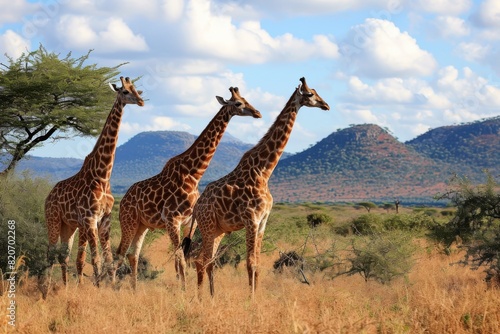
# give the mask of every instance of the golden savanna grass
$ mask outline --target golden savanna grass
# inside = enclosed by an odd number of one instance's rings
[[[485,273],[457,265],[450,265],[464,256],[456,250],[448,257],[430,242],[422,238],[417,240],[420,251],[415,254],[415,264],[407,277],[397,279],[386,285],[371,281],[366,282],[359,276],[342,276],[331,280],[323,273],[305,271],[311,285],[303,284],[291,270],[278,275],[273,270],[273,263],[279,256],[279,250],[297,249],[297,241],[305,241],[296,236],[289,241],[277,240],[275,249],[262,254],[260,283],[254,299],[250,295],[245,263],[241,263],[235,268],[227,265],[215,273],[215,298],[211,298],[206,283],[199,301],[196,285],[196,274],[193,268],[188,268],[187,289],[183,292],[173,270],[172,251],[167,237],[163,235],[142,250],[155,269],[165,271],[154,280],[140,281],[135,292],[130,288],[129,277],[120,283],[119,290],[105,285],[95,288],[89,280],[78,286],[73,278],[66,288],[62,286],[60,274],[57,267],[54,273],[54,288],[46,300],[42,299],[34,278],[22,277],[16,289],[16,328],[11,328],[2,315],[3,332],[33,333],[296,333],[498,333],[500,328],[500,289],[488,288],[483,280]],[[299,206],[292,211],[284,207],[273,210],[273,221],[277,224],[281,219],[291,233],[295,223],[292,216],[303,215],[322,208]],[[364,212],[333,208],[328,214],[347,220]],[[10,299],[5,293],[0,298],[0,308],[5,314]],[[315,247],[327,249],[329,240],[317,238]],[[91,266],[87,264],[86,273],[91,276]]]
[[[126,281],[118,291],[108,287],[95,288],[89,281],[78,287],[74,281],[65,288],[59,285],[46,300],[42,300],[33,279],[28,279],[21,283],[16,292],[17,312],[17,324],[13,332],[24,333],[208,333],[497,333],[500,327],[500,289],[488,289],[482,279],[483,273],[459,266],[450,266],[450,262],[459,258],[461,254],[455,254],[452,258],[432,252],[420,257],[409,276],[387,285],[366,281],[356,276],[327,280],[320,273],[308,277],[312,285],[301,284],[291,273],[275,274],[271,270],[276,254],[264,254],[262,260],[263,273],[261,283],[253,301],[249,294],[246,271],[243,264],[235,268],[227,266],[217,271],[215,279],[216,296],[212,300],[205,285],[201,302],[197,297],[195,272],[190,268],[186,292],[180,291],[178,282],[172,269],[172,261],[167,263],[165,273],[155,280],[139,282],[137,291],[133,292]],[[1,309],[5,311],[8,300],[5,294],[1,299]],[[4,329],[13,330],[4,323]]]

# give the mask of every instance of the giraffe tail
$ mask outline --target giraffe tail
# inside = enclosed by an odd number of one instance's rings
[[[185,259],[189,259],[190,252],[191,248],[191,238],[185,236],[182,242],[181,247],[182,247]]]

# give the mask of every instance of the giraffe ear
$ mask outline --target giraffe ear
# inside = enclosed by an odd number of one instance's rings
[[[216,97],[216,98],[221,105],[223,105],[223,106],[228,104],[229,103],[222,98],[223,97],[217,96]]]
[[[118,91],[118,90],[115,84],[109,83],[109,85],[113,91],[116,91],[114,92]]]

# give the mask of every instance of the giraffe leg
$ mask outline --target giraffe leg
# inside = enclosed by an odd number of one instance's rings
[[[132,242],[136,234],[137,227],[136,225],[140,224],[135,210],[131,203],[127,201],[129,197],[125,196],[120,203],[119,217],[121,232],[121,238],[120,243],[116,251],[113,265],[114,271],[112,276],[112,280],[115,284],[116,280],[116,271],[123,265],[124,258],[127,253]]]
[[[48,235],[49,242],[47,250],[47,263],[43,269],[39,272],[38,279],[38,287],[42,294],[42,298],[46,299],[49,289],[51,282],[53,265],[55,263],[58,252],[57,244],[59,239],[60,233],[60,229],[61,225],[58,219],[54,219],[48,214],[50,209],[46,208],[46,220]]]
[[[177,278],[181,280],[181,288],[185,291],[185,273],[186,263],[181,245],[180,233],[180,229],[182,222],[177,219],[168,217],[166,225],[168,233],[170,237],[174,251],[174,265],[177,276]]]
[[[249,271],[249,284],[251,288],[252,296],[253,300],[254,296],[258,284],[260,257],[261,250],[263,237],[269,215],[269,213],[266,213],[259,223],[258,228],[247,229],[247,270]],[[254,240],[254,242],[250,241],[250,243],[248,240]],[[249,261],[249,257],[250,259],[250,264]]]
[[[127,256],[131,267],[131,284],[134,291],[136,288],[138,273],[138,260],[139,256],[142,246],[143,242],[148,230],[144,224],[140,224],[132,241],[130,252]]]
[[[110,241],[111,216],[111,211],[110,213],[105,214],[100,223],[98,230],[101,247],[103,254],[104,262],[101,274],[99,281],[100,281],[107,275],[109,279],[112,279],[114,275],[113,260]]]
[[[64,285],[68,284],[67,283],[67,271],[71,250],[73,245],[76,228],[72,227],[67,224],[62,224],[60,233],[61,237],[61,243],[60,250],[58,256],[59,256],[58,260],[61,265],[62,277]]]
[[[98,232],[97,227],[89,227],[87,231],[87,236],[90,248],[91,254],[91,262],[93,267],[94,279],[94,284],[99,288],[99,281],[100,273],[99,275],[101,264],[101,259],[99,254],[98,243]]]
[[[256,282],[258,278],[257,267],[257,257],[256,253],[257,249],[257,230],[256,226],[252,224],[252,225],[248,226],[246,230],[246,235],[247,257],[247,268],[249,283],[251,291],[253,297],[255,290]]]
[[[86,254],[87,242],[88,244],[87,238],[87,234],[85,230],[79,228],[78,250],[76,262],[78,281],[79,284],[83,284],[83,269],[85,265]]]
[[[214,289],[214,267],[216,259],[216,254],[220,243],[225,234],[223,233],[219,235],[213,240],[213,242],[211,254],[206,270],[209,281],[210,292],[212,297],[213,297],[215,292]]]

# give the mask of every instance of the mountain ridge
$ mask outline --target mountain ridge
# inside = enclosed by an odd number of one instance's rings
[[[448,182],[454,174],[464,174],[476,182],[483,182],[485,168],[493,172],[499,172],[500,154],[496,148],[500,146],[500,116],[480,121],[458,125],[445,126],[433,129],[407,142],[400,142],[386,130],[375,124],[360,124],[337,130],[304,151],[294,154],[287,153],[282,157],[270,179],[269,185],[276,202],[292,202],[319,201],[323,202],[372,200],[381,201],[392,201],[397,198],[415,201],[423,200],[430,201],[436,193],[445,191]],[[160,172],[166,162],[172,157],[185,151],[197,137],[184,131],[153,131],[140,133],[118,147],[111,181],[114,194],[123,194],[131,184]],[[208,183],[225,175],[235,167],[244,153],[253,147],[226,133],[217,149],[212,161],[200,183],[200,191]],[[19,171],[26,168],[51,175],[54,181],[70,176],[80,169],[82,160],[32,157],[20,164]],[[66,168],[56,169],[63,162],[67,163]]]

